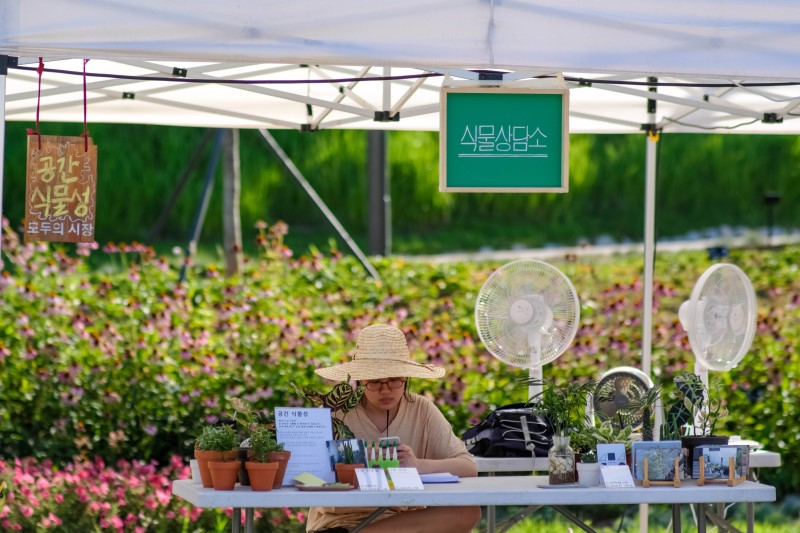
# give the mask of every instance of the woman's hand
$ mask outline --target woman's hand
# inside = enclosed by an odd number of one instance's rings
[[[418,459],[415,455],[413,449],[409,445],[405,444],[401,444],[397,446],[397,451],[399,462],[401,467],[416,468],[418,469],[419,463]]]

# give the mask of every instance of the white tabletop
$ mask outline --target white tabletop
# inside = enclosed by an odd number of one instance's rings
[[[538,488],[547,484],[547,476],[500,476],[490,477],[462,478],[458,483],[440,484],[427,484],[424,491],[390,491],[382,492],[340,491],[302,491],[288,487],[266,492],[254,492],[248,487],[238,487],[233,491],[216,491],[189,480],[173,481],[173,493],[198,507],[209,508],[229,507],[242,508],[269,508],[323,506],[347,507],[358,506],[375,507],[424,505],[429,506],[532,505],[638,504],[642,503],[665,504],[735,502],[763,502],[776,500],[776,492],[774,487],[748,481],[734,487],[718,484],[697,487],[693,480],[684,481],[681,488],[660,487],[625,489],[609,489],[601,487],[583,488]]]

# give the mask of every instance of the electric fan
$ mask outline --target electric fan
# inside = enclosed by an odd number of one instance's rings
[[[696,359],[695,372],[701,379],[704,385],[708,388],[708,370],[722,371],[731,369],[739,363],[751,346],[756,327],[757,302],[751,282],[740,268],[731,264],[714,264],[705,271],[694,286],[690,299],[684,302],[679,309],[679,320],[688,334],[689,342]]]
[[[597,383],[596,390],[591,399],[592,413],[602,422],[608,420],[615,426],[619,428],[629,425],[635,430],[642,426],[643,420],[643,413],[641,409],[634,410],[635,406],[640,405],[653,384],[649,377],[642,371],[633,367],[622,366],[610,370],[603,374]]]
[[[577,294],[571,282],[563,273],[548,263],[536,260],[517,260],[502,266],[492,273],[480,289],[476,302],[475,317],[478,334],[485,347],[493,356],[510,365],[529,369],[532,380],[540,382],[542,377],[542,366],[555,360],[569,347],[577,332],[580,311]],[[541,384],[531,386],[529,390],[531,398],[541,391]]]

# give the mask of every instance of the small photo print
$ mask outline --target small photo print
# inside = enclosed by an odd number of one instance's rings
[[[597,452],[598,462],[605,466],[623,465],[627,465],[625,446],[623,443],[610,443],[608,444],[597,444]]]
[[[676,472],[675,467],[675,459],[678,458],[678,466],[677,475],[680,480],[683,476],[684,455],[679,443],[678,447],[669,448],[655,447],[640,447],[634,450],[634,478],[639,481],[644,481],[644,463],[647,458],[647,468],[649,481],[671,481],[675,479]]]
[[[327,447],[332,471],[335,467],[333,466],[338,463],[367,464],[365,447],[362,440],[358,439],[340,439],[336,440],[331,440],[327,441]]]
[[[729,479],[730,477],[737,478],[743,476],[747,476],[749,471],[749,446],[745,445],[720,445],[718,446],[699,446],[694,449],[693,466],[693,478],[699,478],[699,460],[702,455],[704,462],[704,477],[707,479]],[[730,459],[733,458],[734,471],[732,477],[730,471]]]

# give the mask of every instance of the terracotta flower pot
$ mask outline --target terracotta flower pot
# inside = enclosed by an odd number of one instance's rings
[[[366,466],[361,463],[352,464],[342,463],[335,463],[335,469],[338,483],[346,483],[357,487],[357,479],[354,470],[358,468],[363,468]]]
[[[235,485],[238,478],[240,462],[237,460],[223,462],[217,461],[209,461],[208,465],[211,474],[214,490],[234,490]]]
[[[268,455],[268,459],[270,462],[274,462],[278,464],[278,469],[275,476],[273,488],[278,489],[282,487],[286,471],[291,455],[291,451],[280,451],[278,452],[272,452]]]
[[[195,460],[197,460],[203,487],[208,488],[213,488],[213,482],[208,465],[209,461],[223,461],[230,460],[234,457],[236,452],[224,452],[200,450],[196,449],[194,451]]]
[[[276,462],[261,463],[248,461],[245,464],[250,481],[250,486],[253,491],[271,491],[280,465]]]

